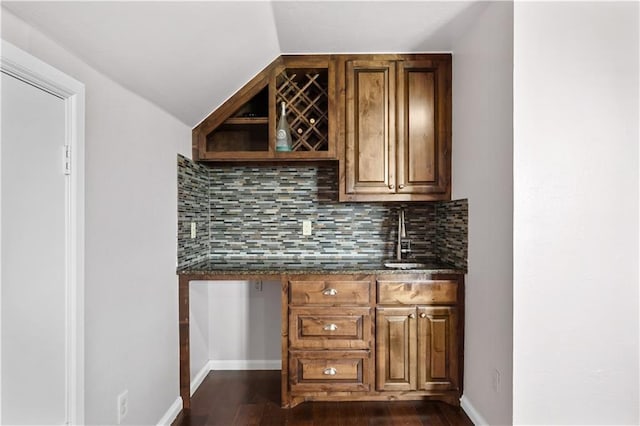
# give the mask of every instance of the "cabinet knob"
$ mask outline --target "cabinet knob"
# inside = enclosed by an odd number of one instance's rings
[[[337,290],[332,288],[328,288],[328,289],[323,290],[322,294],[326,296],[334,296],[338,294]]]
[[[400,190],[401,189],[402,189],[406,186],[403,184],[401,184],[398,186]]]
[[[411,319],[415,319],[415,314],[412,313],[407,316]]]
[[[426,318],[426,313],[420,313],[420,318]]]
[[[389,184],[388,188],[389,186],[389,189],[394,189],[394,185],[393,184]]]
[[[332,323],[333,324],[328,324],[323,327],[323,330],[328,331],[336,331],[338,329],[337,325]]]
[[[324,369],[323,374],[325,375],[334,376],[337,374],[337,370],[335,368],[332,367]]]

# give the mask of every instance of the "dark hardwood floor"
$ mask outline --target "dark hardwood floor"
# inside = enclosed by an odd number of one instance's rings
[[[303,403],[292,409],[280,409],[280,371],[216,371],[210,373],[192,397],[192,408],[190,416],[180,415],[171,426],[196,426],[209,425],[232,426],[260,425],[341,426],[405,425],[409,426],[430,425],[438,426],[457,425],[474,425],[462,410],[440,402],[420,401],[384,402],[315,402]]]

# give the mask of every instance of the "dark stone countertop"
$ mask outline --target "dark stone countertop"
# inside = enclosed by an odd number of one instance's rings
[[[249,276],[295,274],[404,274],[411,273],[434,274],[465,274],[466,271],[444,263],[428,260],[412,259],[411,261],[425,263],[424,267],[407,270],[388,268],[384,266],[384,261],[379,259],[341,258],[329,259],[325,258],[321,259],[288,259],[276,258],[272,259],[240,258],[213,258],[186,266],[179,267],[177,271],[179,275],[223,275],[238,276],[245,275]]]

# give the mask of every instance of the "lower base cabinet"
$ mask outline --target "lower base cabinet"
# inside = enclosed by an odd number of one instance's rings
[[[283,362],[282,403],[283,407],[292,407],[304,401],[397,400],[438,399],[457,406],[462,393],[464,325],[464,277],[460,274],[416,274],[364,275],[308,275],[282,278],[284,314],[289,321],[283,321]]]
[[[377,307],[376,312],[376,389],[380,391],[450,390],[458,390],[456,312],[455,307],[434,307],[419,306],[415,307]]]

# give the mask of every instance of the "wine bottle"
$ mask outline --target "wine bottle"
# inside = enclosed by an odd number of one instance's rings
[[[276,133],[276,151],[285,152],[292,150],[292,140],[289,125],[286,118],[286,111],[285,102],[281,102],[281,113],[280,118],[278,122]]]

